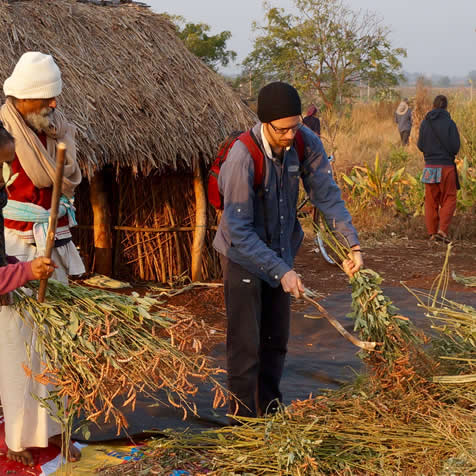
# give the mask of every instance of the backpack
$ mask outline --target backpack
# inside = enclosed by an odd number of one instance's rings
[[[221,143],[215,159],[210,169],[208,176],[208,183],[207,190],[209,203],[219,210],[224,210],[223,198],[219,191],[218,182],[218,177],[221,167],[225,161],[230,150],[238,139],[245,144],[254,162],[254,182],[253,186],[256,191],[262,185],[265,174],[265,164],[264,155],[252,129],[246,131],[234,131]],[[304,159],[304,140],[301,131],[296,132],[294,145],[297,151],[300,164]]]

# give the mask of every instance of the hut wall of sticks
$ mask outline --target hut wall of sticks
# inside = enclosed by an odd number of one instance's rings
[[[1,46],[0,82],[5,80],[22,54],[27,51],[39,51],[53,55],[62,72],[64,86],[58,105],[77,128],[78,155],[85,179],[75,194],[79,226],[73,233],[90,270],[102,273],[164,282],[186,273],[195,280],[215,276],[218,270],[217,259],[210,245],[216,223],[215,213],[207,205],[204,181],[219,144],[231,131],[248,128],[255,119],[254,114],[221,78],[185,48],[166,16],[154,13],[142,4],[133,2],[92,2],[68,0],[27,0],[0,2]]]

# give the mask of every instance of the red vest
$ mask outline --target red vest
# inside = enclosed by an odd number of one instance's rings
[[[51,206],[52,193],[53,187],[41,188],[37,188],[30,179],[23,169],[17,156],[15,154],[15,159],[11,164],[11,175],[18,173],[19,175],[15,180],[8,188],[8,198],[16,201],[36,204],[48,210]],[[6,228],[22,231],[28,231],[33,229],[33,223],[11,220],[5,218],[4,223]],[[67,215],[58,219],[58,227],[68,226],[68,217]],[[46,148],[46,135],[43,133],[38,135],[42,143]]]

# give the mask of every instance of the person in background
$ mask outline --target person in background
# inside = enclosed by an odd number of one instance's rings
[[[329,162],[320,138],[307,127],[302,127],[300,97],[295,88],[285,82],[274,82],[262,87],[258,97],[258,122],[251,131],[264,155],[262,193],[254,188],[254,162],[246,145],[239,140],[235,142],[220,170],[218,184],[224,203],[224,209],[213,245],[220,255],[223,272],[227,325],[226,347],[228,378],[228,387],[231,393],[229,412],[233,415],[253,417],[275,411],[282,400],[280,385],[289,337],[291,296],[299,298],[304,291],[304,285],[293,267],[294,259],[303,239],[303,232],[296,215],[300,177],[313,205],[323,212],[327,222],[346,242],[353,251],[343,263],[345,272],[351,277],[363,264],[358,236],[341,196],[340,190],[333,178]],[[304,144],[303,162],[299,159],[294,143],[298,130]]]
[[[32,261],[45,253],[47,228],[56,168],[56,146],[59,141],[66,143],[66,154],[58,223],[52,257],[56,265],[52,278],[67,284],[69,275],[78,275],[84,273],[84,267],[78,252],[72,241],[70,227],[75,224],[72,202],[74,191],[81,180],[81,173],[76,158],[75,128],[57,109],[57,98],[62,90],[61,73],[52,56],[39,52],[29,51],[21,56],[12,73],[5,81],[3,87],[6,100],[0,109],[0,119],[14,140],[14,147],[11,171],[16,178],[8,187],[8,202],[3,209],[6,254],[23,262]],[[50,444],[63,448],[68,459],[75,462],[80,456],[79,450],[68,441],[63,447],[60,423],[51,418],[48,411],[37,398],[46,398],[53,388],[39,383],[24,372],[23,365],[28,364],[35,375],[41,373],[41,356],[33,350],[29,355],[25,344],[35,339],[35,328],[24,323],[12,306],[2,306],[0,312],[0,393],[5,420],[5,440],[9,450],[8,457],[28,465],[34,464],[29,447],[46,447]]]
[[[457,127],[447,110],[448,104],[447,98],[441,94],[434,98],[433,109],[426,116],[420,126],[419,136],[417,145],[424,156],[425,165],[421,180],[425,185],[425,221],[427,230],[431,240],[437,240],[449,243],[448,232],[449,226],[456,207],[457,191],[459,184],[455,162],[455,158],[459,151],[460,145],[460,139]]]
[[[303,120],[303,123],[313,131],[316,135],[320,137],[321,130],[320,121],[318,117],[316,116],[317,112],[317,108],[313,103],[308,109],[306,115]]]
[[[409,138],[411,133],[412,123],[412,111],[409,106],[408,98],[404,98],[399,104],[395,113],[395,121],[397,124],[400,135],[402,145],[407,146],[409,142]]]

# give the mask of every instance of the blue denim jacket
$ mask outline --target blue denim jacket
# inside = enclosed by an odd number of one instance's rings
[[[318,137],[306,127],[301,128],[305,145],[304,161],[300,163],[296,150],[292,146],[285,153],[282,161],[266,156],[261,135],[261,122],[252,128],[265,156],[266,172],[263,183],[264,193],[263,198],[253,189],[254,167],[253,160],[246,147],[240,140],[235,142],[220,170],[218,182],[220,191],[224,200],[224,209],[213,244],[215,249],[274,287],[278,286],[283,275],[293,267],[293,262],[303,238],[303,232],[297,217],[297,205],[300,177],[313,205],[321,210],[330,226],[346,238],[350,247],[360,243],[349,214],[341,197],[340,191],[332,176],[331,169],[322,143]],[[263,207],[266,207],[267,232],[265,232],[265,221]]]

